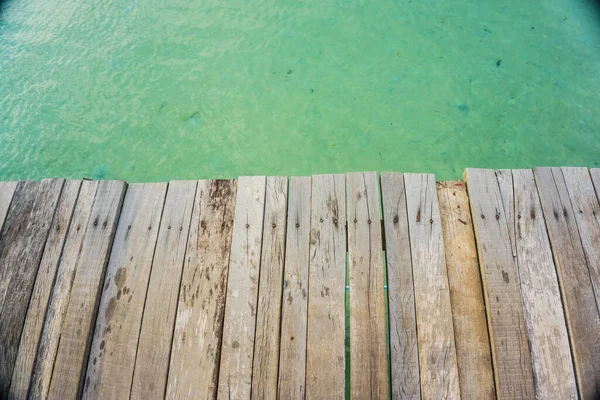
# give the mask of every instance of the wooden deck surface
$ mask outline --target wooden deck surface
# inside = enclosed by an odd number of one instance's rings
[[[57,179],[0,183],[0,398],[19,399],[179,399],[186,398],[215,399],[406,399],[600,399],[600,169],[566,167],[525,170],[466,170],[463,181],[437,182],[432,174],[366,172],[306,177],[242,177],[236,180],[210,180],[128,185],[120,181],[82,181]]]

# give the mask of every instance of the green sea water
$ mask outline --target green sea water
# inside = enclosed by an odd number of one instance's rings
[[[0,180],[55,177],[120,178],[131,182],[224,177],[264,174],[301,175],[362,170],[432,172],[440,179],[459,178],[465,167],[520,168],[542,165],[583,165],[591,167],[600,165],[600,3],[588,0],[505,1],[447,0],[356,1],[352,0],[237,0],[3,0],[0,6]]]

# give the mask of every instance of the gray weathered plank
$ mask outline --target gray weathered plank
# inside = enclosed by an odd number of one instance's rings
[[[5,222],[0,241],[0,376],[0,397],[7,397],[29,302],[44,249],[64,182],[62,179],[53,179],[35,183],[27,182],[20,183],[15,192],[13,200]]]
[[[364,172],[362,173],[348,173],[346,177],[348,220],[348,247],[350,299],[350,331],[351,397],[358,398],[374,397],[383,399],[389,397],[388,359],[387,355],[384,277],[381,225],[379,219],[379,192],[376,172]]]
[[[552,398],[569,399],[577,399],[577,392],[565,319],[559,289],[557,277],[540,202],[532,170],[513,170],[515,208],[516,244],[520,284],[533,368],[536,397],[546,399]]]
[[[282,306],[279,375],[279,384],[278,391],[280,399],[304,399],[306,394],[305,376],[306,364],[306,350],[308,299],[309,251],[311,203],[311,177],[291,177],[289,188],[289,203],[287,217],[287,229],[285,261],[283,302]]]
[[[530,355],[527,341],[524,315],[518,282],[518,273],[508,229],[508,224],[496,175],[493,170],[467,169],[465,173],[472,214],[483,285],[497,394],[499,398],[531,398],[535,396]]]
[[[137,350],[131,395],[131,399],[163,398],[166,388],[170,353],[179,291],[197,185],[197,181],[170,181],[162,216],[148,288]]]
[[[416,319],[415,312],[413,277],[408,224],[404,179],[401,173],[380,173],[386,249],[387,275],[389,306],[389,333],[390,348],[392,399],[420,399],[420,385]]]
[[[590,173],[595,189],[598,200],[600,201],[600,168],[592,168],[591,170],[590,168]]]
[[[185,260],[178,302],[170,363],[166,397],[170,399],[190,398],[211,399],[216,398],[224,311],[225,307],[229,257],[230,256],[236,192],[236,181],[217,180],[215,181],[199,181],[195,199]]]
[[[567,324],[580,398],[600,398],[600,320],[588,265],[577,226],[575,214],[568,193],[563,174],[560,168],[534,168],[534,175],[543,210],[558,277]]]
[[[107,268],[93,336],[83,393],[83,398],[126,398],[130,396],[137,347],[144,305],[153,257],[156,244],[167,187],[167,183],[129,184],[123,204]]]
[[[345,289],[346,263],[346,211],[344,175],[314,175],[312,181],[309,287],[306,374],[306,398],[323,399],[343,399],[345,394]]]
[[[490,347],[476,247],[468,198],[463,181],[446,181],[437,184],[437,190],[445,249],[456,346],[461,396],[466,399],[495,399],[495,394]]]
[[[254,353],[251,394],[253,399],[277,399],[277,386],[280,337],[280,323],[286,224],[287,198],[288,186],[286,177],[267,177],[265,210],[262,239],[262,251],[259,284],[258,303],[254,349]]]
[[[36,399],[41,398],[46,398],[49,390],[50,381],[60,337],[65,313],[70,295],[75,269],[81,250],[85,232],[90,219],[93,204],[99,183],[95,181],[82,181],[76,205],[63,249],[48,305],[30,384],[29,392],[30,398]]]
[[[420,369],[421,391],[423,399],[460,398],[460,390],[451,307],[441,223],[434,174],[404,174],[405,182],[408,220],[413,270]]]
[[[238,183],[227,289],[227,299],[224,319],[218,391],[218,398],[250,399],[251,389],[257,304],[264,211],[266,177],[239,177]]]
[[[18,183],[17,181],[12,181],[10,182],[0,182],[0,231],[2,230],[3,224],[10,205],[15,191]]]
[[[502,201],[504,211],[507,222],[507,227],[510,238],[513,258],[517,258],[516,247],[516,242],[514,217],[515,213],[514,206],[514,196],[513,179],[511,171],[507,169],[505,170],[496,170],[495,172]]]
[[[125,183],[121,181],[101,181],[97,190],[89,222],[87,226],[83,243],[79,252],[69,298],[64,317],[49,390],[49,398],[74,399],[79,396],[83,385],[91,337],[100,297],[105,269],[112,243],[126,187]]]
[[[64,244],[81,185],[81,181],[65,181],[50,230],[38,271],[26,316],[12,378],[9,397],[14,398],[26,398],[28,392],[34,365],[44,323],[46,312]]]

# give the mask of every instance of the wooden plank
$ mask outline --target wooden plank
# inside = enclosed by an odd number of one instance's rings
[[[50,382],[60,338],[66,309],[70,295],[76,265],[81,252],[84,235],[89,222],[93,204],[99,184],[98,181],[83,181],[81,187],[61,256],[46,314],[33,371],[29,391],[30,399],[46,398],[49,390]]]
[[[89,222],[86,229],[85,236],[75,268],[75,273],[68,303],[64,317],[49,390],[49,398],[74,399],[78,397],[82,389],[92,333],[101,293],[104,274],[116,228],[119,215],[126,187],[125,183],[121,181],[101,181],[96,194]]]
[[[387,358],[385,299],[381,225],[379,219],[379,192],[376,172],[347,173],[348,241],[349,278],[350,294],[350,329],[351,397],[356,398],[374,397],[383,399],[389,397],[389,384]]]
[[[159,231],[143,314],[132,385],[131,398],[136,399],[163,398],[166,389],[168,368],[180,285],[197,185],[197,181],[170,181]]]
[[[95,326],[83,392],[83,398],[129,398],[144,305],[150,273],[167,187],[167,183],[129,184],[124,201],[106,272],[101,299]]]
[[[389,310],[390,350],[392,398],[413,399],[420,399],[420,383],[414,293],[412,266],[405,193],[404,178],[401,173],[381,173],[381,185],[386,251]]]
[[[532,361],[536,394],[537,398],[577,399],[577,392],[566,325],[560,295],[557,277],[540,202],[532,170],[513,170],[515,205],[516,246],[517,250],[519,278]]]
[[[218,181],[199,181],[196,194],[178,302],[167,388],[167,398],[172,399],[188,398],[211,399],[216,397],[224,311],[225,305],[229,258],[231,247],[236,189],[236,181],[216,180]]]
[[[495,399],[495,394],[490,347],[480,274],[470,209],[465,184],[461,181],[446,181],[437,184],[437,189],[444,242],[455,338],[460,387],[462,397],[471,399]]]
[[[262,251],[259,284],[257,316],[255,337],[251,395],[253,399],[277,399],[277,388],[280,335],[280,323],[285,241],[286,223],[287,197],[288,188],[287,177],[267,177],[265,209],[262,239]]]
[[[586,168],[568,167],[561,169],[564,176],[568,194],[573,208],[576,223],[583,248],[588,264],[588,268],[599,312],[600,312],[600,206],[589,174]]]
[[[16,180],[11,182],[0,182],[0,232],[2,229],[3,225],[6,215],[8,211],[15,191],[17,187],[18,183]]]
[[[34,184],[27,182],[20,183],[15,192],[11,207],[5,221],[0,244],[0,390],[0,397],[7,398],[22,331],[30,299],[40,262],[52,223],[56,208],[64,182],[62,179],[50,179]]]
[[[404,174],[405,181],[407,208],[413,270],[420,369],[422,399],[460,398],[460,391],[450,297],[446,267],[444,247],[435,178],[433,174]]]
[[[493,170],[467,169],[465,173],[472,214],[482,279],[497,394],[499,398],[535,398],[533,376],[527,340],[524,316],[518,281],[518,273],[508,229],[508,224],[496,175]]]
[[[343,399],[345,395],[345,287],[346,265],[346,211],[344,175],[314,175],[312,181],[310,252],[307,347],[306,374],[306,397],[312,399]]]
[[[514,198],[513,179],[511,170],[496,170],[495,172],[502,200],[503,207],[508,226],[507,226],[511,244],[513,258],[517,258],[516,246],[515,225],[514,220],[515,222]]]
[[[218,398],[250,399],[251,389],[258,289],[265,197],[266,177],[242,177],[238,179],[238,184],[227,290],[227,297],[224,321],[218,389]]]
[[[586,258],[579,234],[574,211],[568,193],[563,174],[560,168],[534,168],[534,175],[543,210],[558,277],[571,345],[576,377],[581,398],[600,398],[600,318],[598,314],[596,301]]]
[[[35,282],[22,333],[18,352],[13,373],[9,395],[12,398],[26,398],[27,396],[43,327],[44,321],[64,244],[81,185],[81,181],[77,180],[65,181],[42,257]]]
[[[600,168],[592,168],[591,170],[590,168],[590,173],[595,189],[597,197],[600,201]]]
[[[287,229],[285,259],[284,286],[281,323],[280,357],[279,370],[279,399],[304,399],[306,395],[305,375],[306,367],[306,351],[308,299],[309,249],[311,204],[311,177],[291,177],[289,188],[289,203],[287,217],[288,224]]]

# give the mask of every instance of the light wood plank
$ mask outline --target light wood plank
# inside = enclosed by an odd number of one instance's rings
[[[347,173],[348,241],[349,278],[350,294],[350,332],[351,394],[352,398],[361,398],[372,397],[384,399],[389,397],[389,384],[387,358],[385,299],[381,225],[379,218],[379,192],[376,172]]]
[[[497,394],[499,398],[509,399],[535,398],[533,376],[523,310],[518,281],[518,273],[508,229],[508,224],[496,175],[493,170],[467,169],[465,173],[472,214],[482,279]]]
[[[404,178],[401,173],[381,173],[381,186],[385,234],[389,309],[389,316],[392,399],[421,399],[420,382],[414,295],[413,276],[405,193]]]
[[[27,397],[41,335],[44,324],[44,320],[64,244],[81,185],[81,181],[65,181],[55,213],[38,271],[22,333],[10,389],[9,397],[17,399]]]
[[[143,314],[134,372],[131,399],[142,399],[163,398],[166,389],[168,368],[180,285],[197,185],[197,181],[170,181],[159,231]]]
[[[23,327],[36,276],[64,182],[62,179],[52,179],[33,184],[25,181],[17,187],[2,233],[0,244],[0,279],[1,283],[0,302],[0,397],[7,398]]]
[[[8,211],[15,191],[18,184],[18,181],[13,181],[9,182],[0,182],[0,232],[2,229],[3,225],[6,215]]]
[[[218,381],[219,364],[229,262],[235,205],[236,181],[218,180],[216,181],[199,181],[195,199],[188,243],[179,295],[169,372],[166,397],[170,399],[196,398],[201,399],[212,399],[216,397]]]
[[[461,395],[466,399],[495,399],[495,394],[490,347],[479,267],[469,204],[464,181],[446,181],[437,184],[437,189],[444,242],[454,330]]]
[[[600,201],[600,168],[592,168],[591,170],[590,168],[590,173],[595,189],[598,200]]]
[[[496,170],[495,172],[498,183],[504,211],[507,222],[508,233],[511,241],[512,254],[515,260],[517,256],[516,247],[515,222],[514,197],[513,179],[511,171],[507,169],[505,170]]]
[[[104,274],[116,228],[126,187],[125,183],[121,181],[102,181],[99,185],[95,198],[90,220],[87,226],[84,239],[77,262],[69,299],[64,317],[49,390],[49,398],[74,399],[78,397],[82,389],[92,333],[101,293]]]
[[[250,399],[251,389],[257,304],[264,211],[266,177],[239,177],[237,195],[227,290],[227,297],[224,321],[218,389],[218,398]]]
[[[83,394],[83,399],[106,398],[128,398],[130,394],[135,360],[143,310],[154,252],[156,244],[167,187],[167,183],[152,183],[150,184],[133,184],[129,185],[124,201],[108,264],[90,352]]]
[[[280,338],[280,322],[285,242],[287,199],[287,177],[267,177],[265,210],[262,239],[262,251],[259,284],[257,317],[254,350],[251,394],[253,399],[277,399],[277,386]]]
[[[592,312],[597,306],[586,258],[579,234],[574,211],[570,201],[564,177],[560,168],[534,168],[534,175],[543,210],[558,277],[571,345],[578,388],[582,398],[600,398],[600,318],[597,312]]]
[[[289,187],[289,202],[287,218],[288,223],[287,228],[284,280],[284,287],[281,322],[280,358],[279,369],[279,399],[304,399],[306,394],[306,384],[305,386],[308,296],[309,250],[311,204],[311,177],[291,177]]]
[[[515,205],[516,244],[518,259],[518,268],[533,369],[536,394],[536,398],[548,398],[577,399],[577,391],[572,364],[566,325],[559,290],[557,277],[546,229],[544,218],[532,170],[513,170]]]
[[[344,175],[317,175],[312,177],[311,223],[307,344],[306,397],[310,399],[343,399],[345,395],[345,289],[346,263],[346,211]]]
[[[60,260],[48,305],[33,371],[29,390],[30,398],[37,399],[47,397],[54,363],[60,339],[64,316],[70,295],[76,265],[80,256],[84,235],[88,225],[94,201],[99,184],[97,181],[83,181],[81,187]]]
[[[414,284],[422,398],[427,399],[451,398],[456,399],[460,398],[460,389],[448,281],[446,268],[445,255],[435,178],[433,174],[404,174],[405,183]]]

